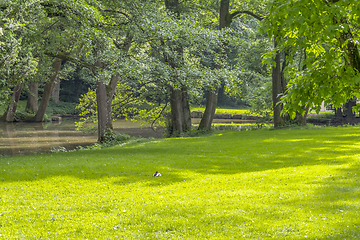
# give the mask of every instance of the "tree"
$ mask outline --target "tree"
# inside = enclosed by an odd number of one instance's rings
[[[30,5],[37,9],[37,4],[31,1],[21,5],[19,1],[8,2],[0,3],[0,85],[0,103],[8,106],[4,114],[0,119],[4,121],[13,121],[22,86],[26,79],[31,77],[35,72],[37,63],[33,53],[33,46],[32,42],[27,40],[27,36],[31,35],[31,30],[24,26],[28,26],[34,17],[39,17],[38,13],[32,13],[30,10]]]
[[[43,120],[48,103],[51,96],[52,91],[59,72],[61,68],[62,59],[56,58],[53,63],[52,69],[53,71],[52,75],[49,80],[45,85],[44,91],[40,105],[34,119],[35,122],[39,122],[43,121]]]
[[[169,11],[164,11],[160,18],[158,13],[154,16],[149,16],[150,22],[143,22],[142,29],[146,40],[142,42],[142,49],[145,49],[148,72],[153,84],[157,85],[158,89],[162,91],[165,96],[165,102],[169,102],[170,108],[169,119],[167,127],[169,135],[177,134],[181,134],[191,129],[191,123],[189,103],[190,99],[202,86],[212,82],[215,77],[216,72],[206,66],[200,65],[200,59],[205,55],[205,51],[212,49],[218,46],[218,34],[213,30],[204,28],[199,22],[199,15],[196,9],[191,9],[179,3],[179,1],[165,1],[165,5]],[[163,114],[167,111],[160,111]]]
[[[206,129],[210,130],[211,126],[215,113],[218,98],[219,84],[215,81],[213,86],[209,89],[207,99],[205,111],[203,116],[199,125],[199,129]],[[229,0],[221,0],[220,3],[219,31],[223,30],[222,29],[230,27],[232,21],[232,17],[230,17],[229,12]],[[226,61],[226,55],[228,44],[226,38],[222,39],[222,43],[220,47],[219,47],[217,51],[218,55],[215,64],[215,69],[222,69]]]
[[[290,48],[297,49],[289,52],[290,65],[286,69],[286,75],[290,80],[286,94],[282,98],[285,109],[292,117],[296,117],[296,111],[305,114],[307,108],[313,108],[319,110],[322,102],[329,103],[338,108],[348,100],[355,96],[359,96],[360,70],[359,43],[359,10],[357,1],[326,0],[306,1],[272,1],[270,7],[270,14],[266,21],[266,26],[270,35],[276,36],[277,45],[272,54]],[[307,57],[302,59],[301,63],[306,68],[298,68],[291,66],[292,60],[301,50],[305,51]]]
[[[36,81],[30,81],[29,86],[28,98],[27,99],[26,111],[32,113],[36,113],[38,110],[38,82]]]
[[[252,11],[258,2],[254,2],[250,3],[250,5],[248,1],[241,1],[242,6],[238,6],[239,2],[235,1],[230,7],[230,0],[221,0],[219,10],[219,30],[225,33],[224,34],[221,40],[221,44],[217,50],[217,55],[215,59],[215,69],[219,70],[225,68],[227,61],[226,62],[229,41],[226,37],[227,33],[224,30],[229,28],[232,22],[238,17],[244,14],[247,14],[252,16],[259,20],[264,19],[257,13],[259,8],[261,7],[257,6],[257,11]],[[206,106],[204,114],[199,125],[199,129],[210,129],[212,123],[216,108],[217,103],[220,84],[221,80],[218,80],[213,83],[208,92]]]

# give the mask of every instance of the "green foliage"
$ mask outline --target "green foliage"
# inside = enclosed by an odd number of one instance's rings
[[[272,109],[271,88],[271,81],[268,67],[262,63],[262,55],[271,49],[271,44],[264,34],[260,33],[260,26],[259,21],[253,18],[249,18],[245,16],[242,16],[234,20],[231,26],[237,33],[236,40],[234,40],[230,46],[228,57],[229,64],[236,66],[237,72],[237,76],[231,81],[227,81],[225,85],[225,94],[230,97],[230,101],[250,107],[253,112],[261,114]]]
[[[76,103],[67,102],[63,102],[59,101],[58,103],[53,103],[55,102],[50,101],[48,105],[48,109],[47,113],[63,115],[72,115],[76,116],[80,114],[80,110],[76,109],[77,105]]]
[[[34,114],[29,113],[24,110],[18,110],[15,112],[14,121],[27,121],[34,117]]]
[[[18,238],[35,239],[41,238],[80,239],[90,238],[101,239],[105,236],[122,239],[132,238],[137,239],[231,239],[238,237],[250,239],[358,239],[360,235],[358,211],[360,202],[359,191],[359,127],[328,127],[308,129],[243,131],[239,132],[223,132],[206,137],[161,139],[94,150],[1,158],[0,167],[2,171],[0,177],[1,202],[0,209],[1,227],[0,233],[4,239]],[[158,170],[163,176],[155,178],[151,176]]]
[[[8,105],[10,96],[11,96],[13,87],[18,84],[23,83],[27,78],[31,78],[36,71],[37,63],[33,50],[34,45],[30,42],[28,40],[29,35],[31,35],[31,29],[26,28],[27,25],[31,23],[33,17],[39,17],[39,13],[31,13],[31,8],[36,9],[38,5],[38,3],[31,1],[24,3],[20,6],[20,1],[8,1],[0,3],[0,103],[3,104]]]
[[[238,77],[239,81],[235,82],[231,85],[226,86],[225,92],[234,99],[238,101],[242,101],[250,106],[251,111],[257,114],[262,114],[272,109],[272,100],[271,89],[272,91],[271,79],[263,76],[263,75],[252,72],[241,72]]]
[[[160,126],[165,126],[166,122],[165,117],[168,110],[164,104],[159,104],[148,101],[147,99],[150,99],[149,92],[143,89],[144,86],[138,87],[137,86],[133,87],[126,82],[119,82],[115,90],[114,98],[112,102],[112,117],[115,121],[116,118],[123,118],[130,119],[134,121],[140,121],[143,125],[150,123],[153,128]],[[89,132],[95,131],[96,127],[91,123],[97,123],[98,120],[97,115],[96,91],[89,89],[88,93],[83,95],[80,99],[80,102],[75,109],[79,109],[82,112],[78,115],[81,116],[80,121],[75,123],[78,130]]]
[[[97,121],[97,108],[96,95],[96,91],[89,88],[88,92],[85,94],[83,94],[79,100],[79,104],[75,107],[82,112],[78,115],[81,117],[79,122],[75,122],[76,129],[79,130],[86,132],[91,132],[96,131],[96,127],[92,125],[89,126],[88,122],[89,123],[96,123]]]
[[[114,131],[110,129],[105,134],[102,142],[97,144],[100,144],[101,148],[114,146],[117,145],[124,143],[130,140],[131,138],[129,135],[125,134],[116,134]]]
[[[318,0],[314,1],[306,0],[302,1],[289,0],[285,1],[270,1],[270,12],[264,23],[264,29],[277,41],[278,46],[266,55],[267,60],[269,64],[277,51],[285,51],[289,53],[288,59],[291,63],[286,71],[286,76],[290,81],[287,87],[287,93],[283,97],[284,109],[294,116],[296,111],[304,113],[304,107],[316,109],[324,102],[326,104],[330,103],[335,107],[339,107],[348,100],[359,95],[359,45],[360,36],[359,19],[360,12],[358,1],[353,0],[347,1],[326,1]]]

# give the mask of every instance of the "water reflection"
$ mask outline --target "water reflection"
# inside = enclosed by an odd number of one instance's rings
[[[9,156],[47,152],[49,152],[53,149],[65,148],[68,150],[72,150],[77,148],[80,146],[88,146],[97,141],[97,133],[83,133],[75,130],[74,119],[66,119],[60,122],[36,123],[27,123],[23,122],[19,123],[0,123],[0,156]],[[140,123],[134,123],[123,120],[118,120],[114,122],[114,128],[115,132],[128,134],[133,136],[152,137],[162,137],[163,133],[161,129],[154,131],[148,128],[140,128]]]
[[[60,122],[34,123],[19,122],[21,123],[0,123],[0,156],[10,156],[49,152],[54,149],[64,148],[67,150],[72,150],[77,148],[80,146],[84,147],[92,144],[97,141],[97,133],[83,133],[75,130],[75,119],[64,119]],[[138,123],[122,120],[118,120],[113,123],[115,132],[137,137],[148,137],[161,138],[165,135],[163,129],[159,128],[155,131],[147,127],[143,127]],[[249,120],[223,119],[214,119],[214,123],[220,122],[223,123],[253,123]],[[198,124],[201,119],[192,119],[192,124]]]

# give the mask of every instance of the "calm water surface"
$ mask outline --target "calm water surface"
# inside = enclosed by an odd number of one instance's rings
[[[80,146],[84,147],[92,144],[97,141],[97,133],[84,133],[75,130],[75,119],[64,119],[60,122],[32,123],[23,122],[15,123],[0,123],[0,157],[5,156],[10,156],[31,154],[49,152],[61,149],[72,150],[76,149]],[[116,120],[113,124],[115,132],[126,134],[136,137],[148,137],[161,138],[164,136],[163,129],[158,128],[155,132],[151,128],[145,127],[141,127],[140,123],[136,123],[124,120]],[[230,119],[214,119],[214,123],[245,123],[251,121]],[[198,124],[201,119],[192,119],[192,124]]]
[[[60,122],[36,123],[27,123],[23,122],[19,123],[0,123],[0,156],[9,156],[30,154],[54,151],[54,149],[61,149],[72,150],[77,148],[80,146],[87,146],[97,142],[97,133],[89,134],[83,133],[75,130],[75,119],[66,119]],[[114,128],[115,132],[128,134],[132,136],[153,137],[158,138],[164,136],[161,128],[154,132],[151,128],[141,128],[140,124],[122,120],[118,120],[114,122]]]

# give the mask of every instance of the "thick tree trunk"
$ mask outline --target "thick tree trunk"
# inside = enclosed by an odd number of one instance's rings
[[[38,111],[38,82],[34,81],[31,81],[29,87],[29,92],[27,101],[26,110],[27,112],[34,113]]]
[[[113,129],[112,112],[112,101],[117,83],[120,77],[119,75],[113,75],[109,84],[107,86],[104,82],[100,81],[97,82],[96,94],[98,119],[98,142],[102,142],[110,139],[106,139],[106,134],[111,133]],[[101,65],[101,61],[96,64]],[[111,137],[110,135],[107,137]]]
[[[183,118],[182,114],[183,110],[182,101],[182,97],[181,90],[179,89],[175,89],[171,88],[170,100],[171,112],[171,117],[170,126],[168,127],[169,135],[174,135],[183,133]]]
[[[199,129],[206,129],[210,130],[211,128],[212,122],[214,118],[217,103],[218,97],[218,93],[219,89],[216,85],[215,89],[208,92],[206,107],[203,116],[199,125]]]
[[[356,106],[356,99],[354,98],[349,100],[348,100],[345,105],[346,110],[347,108],[346,120],[348,123],[352,123],[354,119],[355,115],[356,114],[352,111],[352,107]]]
[[[108,125],[109,122],[107,97],[106,90],[106,86],[103,82],[99,81],[100,82],[97,82],[96,94],[98,118],[98,140],[99,142],[103,142],[105,140],[106,134],[109,130]]]
[[[50,79],[46,84],[44,90],[44,91],[40,105],[34,120],[36,122],[44,121],[43,120],[48,103],[51,96],[52,91],[57,77],[57,75],[61,68],[61,64],[62,60],[57,58],[56,58],[53,64],[53,74]]]
[[[280,62],[280,54],[278,51],[277,53],[274,60],[276,65],[272,67],[272,91],[273,111],[274,117],[273,119],[274,123],[274,127],[276,128],[282,125],[283,123],[281,116],[282,107],[280,103],[280,94],[283,93],[282,90],[282,76]],[[277,44],[276,42],[277,40],[275,38],[274,42],[274,46],[276,49]]]
[[[176,74],[173,78],[174,85],[180,85],[180,88],[174,88],[169,84],[171,115],[169,120],[168,133],[169,135],[180,134],[187,131],[191,130],[191,120],[190,107],[187,89],[177,78]],[[174,70],[181,67],[183,61],[182,57],[183,53],[182,47],[177,46],[177,43],[172,42],[168,42],[171,49],[177,53],[180,59],[175,59],[171,56],[164,53],[164,58],[166,63],[170,65]],[[166,8],[175,13],[176,17],[179,18],[180,14],[180,4],[178,0],[165,0],[165,4]]]
[[[0,119],[0,121],[11,122],[15,121],[14,120],[15,114],[20,96],[21,92],[22,84],[20,83],[16,85],[13,91],[12,98],[11,96],[11,101],[7,109],[3,115]]]
[[[170,88],[170,97],[171,117],[169,123],[168,129],[168,133],[170,136],[173,135],[181,134],[190,130],[191,130],[191,116],[189,102],[188,95],[186,87],[182,87],[181,89],[175,89],[171,87]]]

